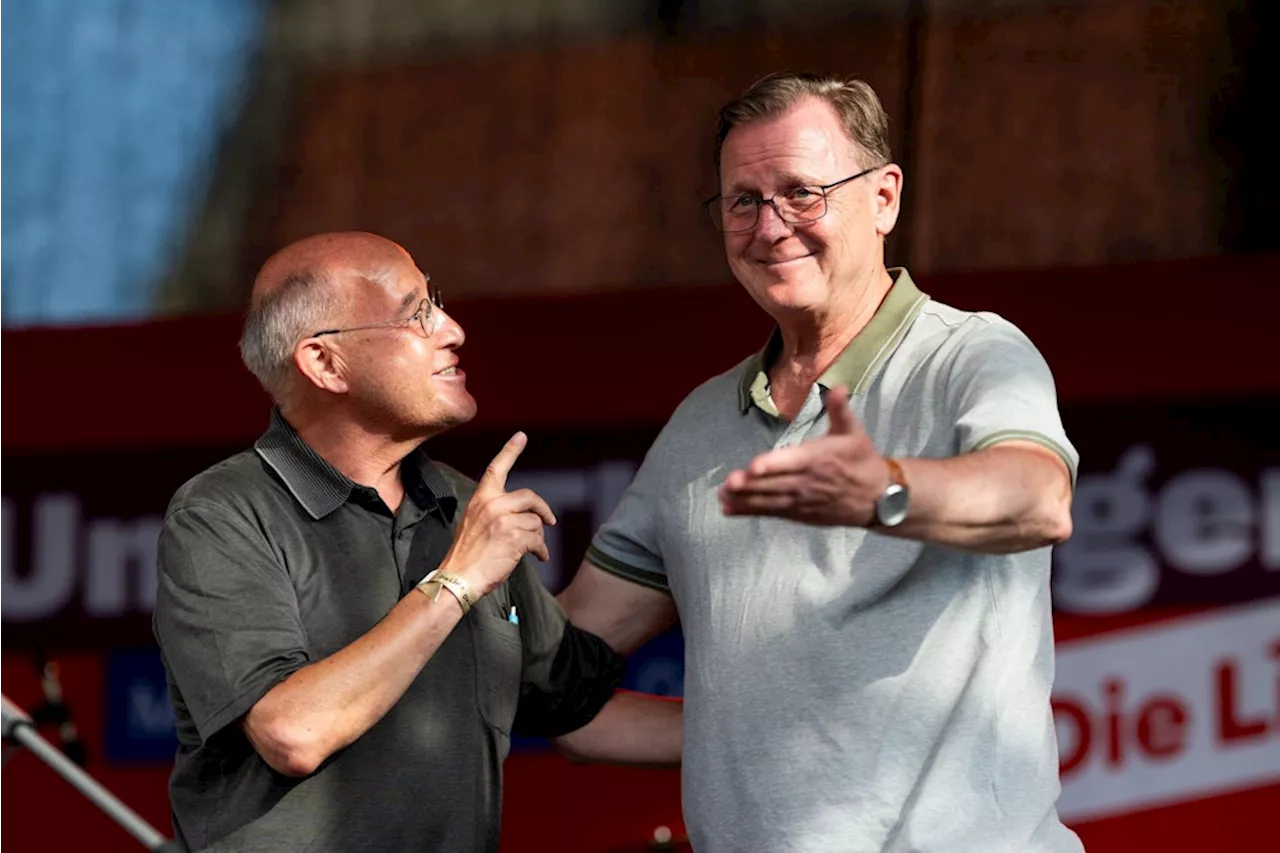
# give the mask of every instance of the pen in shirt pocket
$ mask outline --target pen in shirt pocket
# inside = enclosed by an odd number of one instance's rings
[[[508,620],[511,624],[518,625],[519,623],[519,617],[518,617],[516,608],[513,604],[508,615]]]

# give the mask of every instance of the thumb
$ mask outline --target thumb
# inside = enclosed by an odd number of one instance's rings
[[[850,435],[857,431],[857,422],[849,407],[849,397],[844,385],[837,385],[830,390],[827,395],[825,405],[829,420],[829,435]]]
[[[508,474],[527,443],[527,436],[522,432],[516,432],[506,443],[490,463],[481,477],[477,486],[477,491],[488,489],[500,492],[505,491]]]

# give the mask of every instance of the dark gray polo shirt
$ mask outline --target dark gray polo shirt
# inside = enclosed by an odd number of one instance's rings
[[[269,431],[249,450],[213,466],[184,485],[170,502],[160,540],[155,632],[164,658],[180,744],[169,788],[177,839],[194,849],[263,850],[497,850],[500,823],[501,769],[519,706],[523,732],[555,736],[589,721],[610,696],[622,667],[599,639],[572,628],[527,561],[466,615],[383,719],[307,778],[289,778],[273,771],[252,748],[238,722],[258,700],[290,674],[343,648],[373,628],[444,556],[475,483],[417,450],[401,463],[407,497],[393,514],[372,488],[353,483],[314,452],[275,411]],[[519,625],[508,620],[515,605]]]

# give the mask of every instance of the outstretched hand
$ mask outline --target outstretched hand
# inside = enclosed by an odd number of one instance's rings
[[[545,561],[549,556],[543,533],[543,524],[556,525],[555,515],[544,500],[529,488],[507,493],[506,482],[509,473],[527,443],[524,432],[517,432],[496,455],[480,479],[457,530],[453,545],[441,564],[441,569],[464,578],[483,596],[502,583],[525,554],[532,554]]]
[[[718,492],[724,515],[769,515],[817,525],[867,526],[874,518],[875,504],[891,481],[887,464],[874,445],[869,434],[850,410],[848,393],[842,385],[828,391],[826,406],[830,427],[826,435],[814,440],[764,453],[754,458],[746,469],[731,472]]]

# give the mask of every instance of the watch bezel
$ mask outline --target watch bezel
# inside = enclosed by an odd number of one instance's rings
[[[895,482],[889,485],[881,496],[876,502],[875,508],[878,523],[885,527],[895,527],[901,524],[906,519],[909,501],[909,490],[905,485]]]

